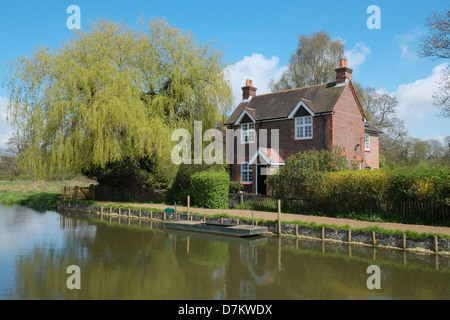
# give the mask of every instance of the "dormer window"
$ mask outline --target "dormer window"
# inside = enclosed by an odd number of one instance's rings
[[[255,123],[245,123],[241,124],[241,143],[245,144],[250,143],[254,143],[255,141]]]
[[[303,117],[299,117],[295,118],[295,140],[312,139],[313,137],[313,120],[312,116],[305,116]]]

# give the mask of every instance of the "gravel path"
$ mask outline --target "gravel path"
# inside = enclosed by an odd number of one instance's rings
[[[419,233],[435,233],[449,235],[450,237],[450,227],[443,227],[419,225],[392,223],[388,223],[361,221],[341,218],[322,217],[298,214],[287,214],[281,213],[281,221],[300,221],[308,223],[324,224],[329,225],[344,226],[348,225],[352,228],[360,228],[373,226],[377,226],[384,229],[406,231],[411,231]],[[203,215],[226,214],[232,216],[236,216],[252,218],[252,210],[226,209],[212,209],[192,208],[191,206],[191,213],[196,213]],[[159,209],[163,210],[171,206],[167,205],[157,204],[125,203],[113,202],[117,204],[133,207],[145,207]],[[254,219],[277,220],[278,214],[273,212],[258,211],[254,211]],[[177,206],[177,211],[187,212],[187,207]],[[112,202],[103,202],[104,205]]]

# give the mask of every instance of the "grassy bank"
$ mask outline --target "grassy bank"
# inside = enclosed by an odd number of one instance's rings
[[[62,187],[67,186],[85,186],[91,184],[91,180],[84,178],[75,178],[75,179],[55,181],[45,181],[41,180],[35,181],[26,180],[4,181],[0,180],[0,204],[7,205],[17,205],[29,207],[40,211],[52,208],[56,206]]]

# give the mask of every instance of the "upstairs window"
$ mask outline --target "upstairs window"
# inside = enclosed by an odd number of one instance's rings
[[[295,118],[295,139],[297,140],[308,139],[312,139],[313,137],[313,121],[312,116],[307,116],[303,117],[299,117]]]
[[[254,143],[255,141],[255,123],[245,123],[241,124],[241,143],[245,144],[248,143]]]
[[[370,151],[370,135],[366,133],[365,136],[365,151]]]
[[[243,162],[245,163],[241,163],[241,182],[244,183],[252,183],[252,176],[253,174],[252,169],[252,165],[249,165],[248,162]]]

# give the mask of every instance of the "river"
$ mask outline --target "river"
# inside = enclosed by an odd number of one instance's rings
[[[441,255],[409,252],[397,250],[275,236],[250,238],[236,238],[174,231],[163,229],[161,223],[126,219],[121,220],[50,211],[38,212],[28,208],[0,206],[0,299],[102,299],[199,300],[271,300],[386,299],[417,299],[450,300],[450,257]],[[379,284],[380,288],[369,288],[368,282]],[[370,266],[376,266],[380,272],[370,272]],[[78,284],[79,288],[70,287],[69,283]]]

